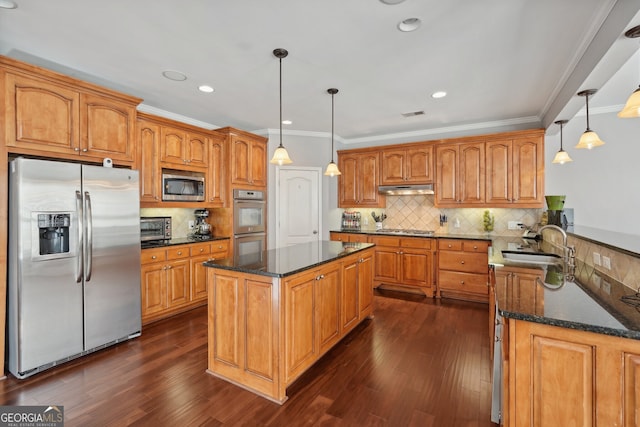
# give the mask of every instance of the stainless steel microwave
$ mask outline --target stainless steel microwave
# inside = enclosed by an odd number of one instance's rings
[[[162,201],[205,201],[205,179],[203,174],[191,173],[185,173],[183,174],[176,172],[162,174]]]

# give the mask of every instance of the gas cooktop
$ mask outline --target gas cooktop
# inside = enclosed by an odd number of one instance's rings
[[[383,229],[375,231],[381,234],[394,234],[411,235],[430,236],[434,236],[434,231],[430,230],[412,229],[394,229],[388,228],[390,229]]]

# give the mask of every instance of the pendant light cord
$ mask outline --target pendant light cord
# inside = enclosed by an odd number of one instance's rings
[[[334,160],[334,93],[331,93],[332,101],[332,117],[331,126],[332,124],[331,133],[331,148],[332,154],[331,161],[333,164]]]
[[[279,124],[280,134],[280,142],[279,147],[283,147],[282,142],[282,136],[283,132],[282,125],[282,57],[280,57],[279,60],[279,93],[280,115],[279,120],[280,126]]]
[[[587,127],[586,131],[590,131],[589,118],[589,95],[588,93],[585,95],[586,99],[586,113],[587,119],[586,117],[587,123]]]

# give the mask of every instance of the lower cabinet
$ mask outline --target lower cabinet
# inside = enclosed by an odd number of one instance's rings
[[[209,372],[243,386],[279,403],[286,401],[286,388],[367,316],[371,316],[373,305],[373,247],[337,259],[321,266],[280,278],[207,267],[210,286],[208,295],[209,309]]]
[[[206,242],[141,250],[141,282],[142,320],[143,324],[158,320],[206,303],[207,289],[205,268],[202,263],[213,258],[223,258],[227,256],[228,250],[228,240]]]
[[[386,285],[408,287],[420,290],[428,296],[434,296],[433,275],[433,262],[432,245],[433,239],[389,236],[369,236],[369,242],[377,244],[374,250],[375,257],[374,264],[374,286]]]
[[[438,295],[442,296],[486,302],[489,300],[488,283],[489,279],[488,268],[488,248],[491,242],[482,240],[446,239],[438,239]]]
[[[503,401],[503,425],[512,427],[539,426],[637,426],[640,419],[640,341],[519,320],[509,319],[508,328],[508,355],[506,363],[506,391]]]

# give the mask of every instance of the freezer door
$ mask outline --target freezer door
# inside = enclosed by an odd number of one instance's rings
[[[82,165],[82,186],[85,221],[84,316],[85,326],[84,337],[86,351],[128,336],[138,334],[141,330],[140,273],[140,225],[138,171],[133,170]]]
[[[41,366],[83,352],[82,282],[77,281],[81,266],[78,219],[76,193],[80,193],[80,166],[75,164],[18,158],[10,164],[9,254],[8,275],[8,357],[9,369],[16,377],[23,377],[29,371]]]

